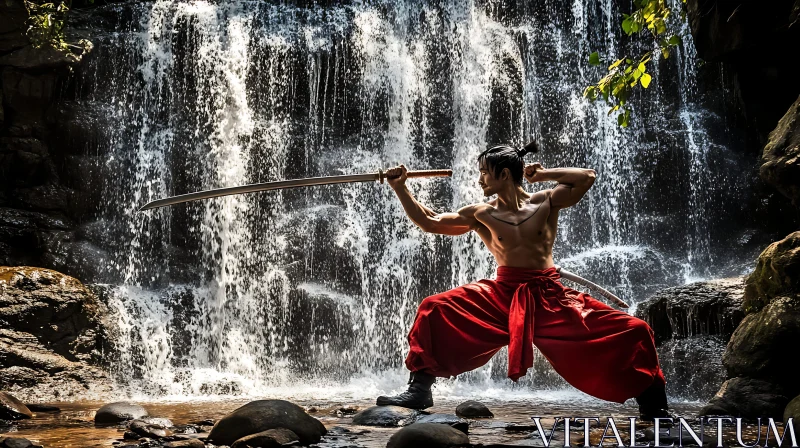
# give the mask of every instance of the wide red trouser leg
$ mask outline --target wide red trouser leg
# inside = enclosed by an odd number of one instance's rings
[[[612,308],[580,292],[567,288],[554,280],[555,270],[538,271],[522,270],[526,281],[520,281],[516,271],[511,271],[515,276],[508,277],[509,269],[503,268],[506,275],[497,281],[483,280],[426,298],[421,304],[409,335],[410,351],[405,364],[412,371],[422,370],[440,377],[454,376],[484,365],[501,348],[509,343],[509,311],[514,299],[518,300],[511,313],[525,313],[516,317],[515,346],[523,352],[509,354],[516,364],[509,363],[509,376],[515,379],[532,366],[532,344],[536,346],[562,377],[576,388],[601,399],[618,402],[637,396],[655,381],[664,384],[664,378],[658,363],[652,331],[644,321]],[[519,324],[520,318],[524,324],[524,330]]]
[[[573,292],[583,296],[585,310],[592,310],[583,318],[585,326],[565,324],[557,315],[538,309],[535,315],[535,325],[534,346],[549,360],[553,367],[566,381],[583,392],[605,400],[621,403],[640,394],[653,383],[665,384],[665,379],[659,365],[652,330],[646,322],[621,311],[616,310],[584,294]]]
[[[423,300],[418,309],[414,324],[409,334],[410,351],[406,359],[406,366],[411,372],[422,370],[440,377],[454,376],[479,367],[487,363],[498,350],[509,343],[508,324],[509,300],[502,300],[503,292],[493,280],[483,280],[431,296]]]

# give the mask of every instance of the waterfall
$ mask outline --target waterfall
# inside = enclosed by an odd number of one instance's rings
[[[539,140],[542,163],[547,166],[588,166],[598,171],[598,181],[580,204],[561,213],[555,260],[636,304],[656,289],[726,272],[728,260],[716,255],[714,227],[734,215],[724,204],[739,200],[744,189],[715,193],[714,201],[702,195],[718,178],[748,171],[715,135],[725,124],[707,112],[697,91],[693,48],[686,42],[676,57],[654,63],[654,87],[632,99],[635,109],[630,129],[619,129],[604,105],[583,100],[582,89],[603,73],[585,63],[591,50],[610,56],[627,48],[618,25],[620,14],[616,1],[553,1],[534,6],[463,0],[436,2],[356,2],[343,6],[309,7],[242,1],[160,1],[100,8],[126,8],[133,21],[97,38],[97,51],[80,76],[81,100],[109,108],[113,123],[95,149],[105,160],[104,208],[99,215],[114,236],[106,272],[114,285],[107,297],[117,328],[112,366],[131,395],[171,397],[277,393],[322,397],[334,394],[363,397],[400,386],[408,332],[418,303],[426,296],[493,274],[495,262],[475,234],[447,238],[423,233],[409,220],[388,185],[359,183],[231,196],[138,213],[137,208],[149,200],[204,189],[302,177],[373,172],[400,162],[412,169],[453,168],[453,179],[408,180],[418,200],[441,212],[484,200],[477,185],[476,156],[490,144]],[[504,350],[489,365],[441,386],[454,397],[466,390],[515,390],[515,395],[567,387],[539,355],[534,370],[516,386],[505,378]],[[728,163],[711,163],[720,154]]]

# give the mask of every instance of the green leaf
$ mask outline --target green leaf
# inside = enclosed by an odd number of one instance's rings
[[[619,59],[609,66],[608,70],[612,70],[620,65],[623,61],[622,59]]]
[[[651,75],[650,75],[646,73],[641,76],[640,80],[642,87],[646,88],[650,85],[651,79]]]
[[[589,64],[593,66],[595,66],[600,65],[600,61],[598,52],[594,52],[589,55]]]
[[[632,24],[633,22],[631,18],[627,18],[623,20],[622,25],[621,25],[623,30],[627,35],[631,35],[632,33]]]
[[[626,108],[624,112],[619,114],[618,117],[617,122],[618,120],[618,125],[624,128],[628,127],[629,123],[630,115],[630,110]]]
[[[667,59],[669,57],[670,53],[670,52],[669,48],[662,48],[662,55],[664,59]]]
[[[655,21],[656,31],[657,34],[661,34],[665,32],[666,32],[666,25],[663,19],[659,19]]]
[[[681,39],[679,35],[672,35],[668,41],[668,44],[671,45],[676,46],[681,44]]]

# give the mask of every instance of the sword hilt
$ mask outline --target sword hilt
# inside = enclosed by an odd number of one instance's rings
[[[452,170],[448,169],[441,169],[437,170],[423,170],[407,171],[406,174],[407,178],[439,177],[448,177],[452,176]],[[378,180],[382,183],[384,183],[384,179],[391,179],[386,174],[383,170],[378,170]],[[392,177],[392,179],[397,177]]]

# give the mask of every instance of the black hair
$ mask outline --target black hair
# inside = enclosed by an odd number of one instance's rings
[[[478,157],[478,162],[480,163],[485,161],[486,167],[492,174],[496,178],[503,169],[508,168],[515,183],[521,185],[523,176],[524,160],[524,156],[529,153],[536,153],[538,150],[538,145],[535,141],[531,141],[522,148],[517,149],[510,145],[506,144],[497,145],[490,148],[481,153]]]

